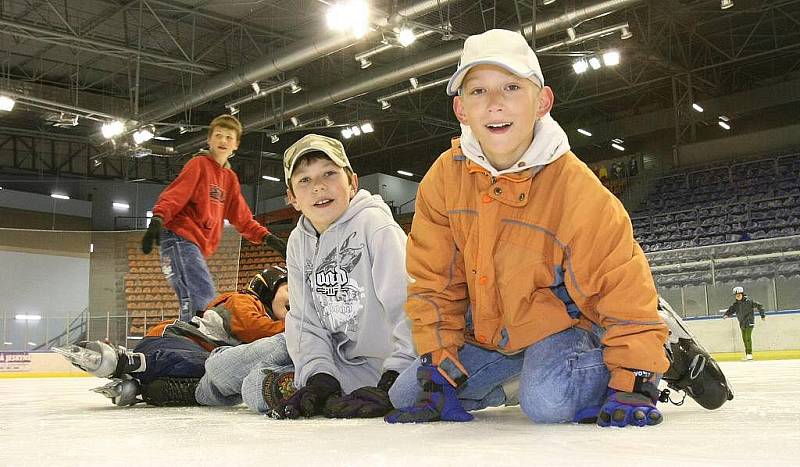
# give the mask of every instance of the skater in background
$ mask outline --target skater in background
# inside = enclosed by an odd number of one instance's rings
[[[723,316],[725,318],[736,316],[738,319],[745,350],[745,356],[742,360],[752,360],[752,334],[755,324],[755,311],[758,311],[762,320],[765,320],[765,314],[763,306],[759,303],[753,300],[745,294],[743,287],[737,286],[732,289],[735,299],[734,303],[730,306]]]
[[[549,114],[554,102],[553,92],[545,83],[537,57],[521,34],[505,30],[492,30],[466,39],[459,66],[447,86],[463,134],[433,164],[419,186],[415,213],[407,247],[407,267],[411,280],[406,307],[420,359],[399,376],[389,393],[396,410],[385,417],[390,424],[472,420],[469,410],[518,402],[523,412],[535,423],[596,422],[601,426],[654,425],[661,422],[659,380],[668,376],[709,407],[716,408],[729,398],[723,375],[680,324],[678,316],[661,306],[646,258],[634,238],[630,218],[622,205],[571,151],[566,133]],[[519,398],[509,389],[518,378]],[[693,364],[707,361],[689,378]],[[721,391],[706,391],[704,384],[715,384]],[[672,336],[676,344],[665,347]]]
[[[80,368],[96,376],[111,378],[111,382],[94,390],[108,397],[117,405],[124,406],[144,402],[158,406],[197,405],[196,391],[202,397],[209,388],[198,385],[205,372],[205,363],[211,351],[222,346],[233,346],[280,334],[284,331],[284,320],[289,307],[286,271],[278,267],[270,267],[255,275],[244,290],[222,294],[214,299],[202,315],[193,317],[189,323],[178,320],[168,320],[155,325],[132,351],[103,341],[83,342],[77,345],[54,349]]]
[[[253,219],[252,213],[241,193],[239,181],[228,160],[239,146],[242,130],[240,122],[233,116],[223,115],[212,120],[208,133],[209,152],[195,155],[183,168],[177,178],[162,192],[153,208],[153,216],[143,237],[141,247],[144,254],[150,254],[154,243],[160,246],[161,269],[177,296],[180,304],[180,320],[187,322],[197,313],[203,312],[216,294],[215,286],[206,261],[216,250],[220,242],[223,230],[223,221],[227,219],[246,239],[255,244],[263,244],[285,256],[285,242]]]

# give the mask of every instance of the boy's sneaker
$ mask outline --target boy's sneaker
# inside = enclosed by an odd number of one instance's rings
[[[753,360],[753,358],[752,354],[746,354],[746,355],[743,359],[744,361],[748,361]]]
[[[122,406],[129,406],[143,401],[136,396],[139,394],[139,381],[124,373],[121,378],[115,378],[105,385],[92,389],[92,391],[99,393],[110,399],[115,405]]]
[[[158,406],[195,406],[200,405],[195,398],[195,391],[201,378],[177,377],[160,377],[142,386],[142,397],[145,402],[151,405]]]
[[[102,341],[83,341],[76,344],[59,347],[54,347],[50,349],[63,356],[73,365],[95,376],[103,378],[119,378],[126,374],[146,371],[146,359],[144,354],[132,352],[124,347],[112,345]]]
[[[712,410],[720,407],[727,401],[733,399],[733,393],[729,383],[717,363],[701,345],[666,301],[659,297],[659,312],[671,331],[664,349],[671,363],[669,368],[662,378],[667,384],[669,388],[679,391],[683,391],[695,400],[698,404],[707,409]],[[665,389],[661,394],[660,399],[663,403],[669,400],[669,390]]]
[[[296,390],[294,383],[294,372],[290,371],[280,372],[282,371],[263,370],[265,376],[263,382],[262,391],[262,395],[267,408],[267,414],[274,410],[284,401],[290,397]]]

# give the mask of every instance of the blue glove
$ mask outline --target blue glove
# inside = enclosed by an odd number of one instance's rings
[[[655,402],[647,395],[636,392],[623,392],[614,390],[609,387],[606,400],[600,408],[597,420],[598,425],[604,427],[611,426],[624,427],[629,425],[640,426],[638,427],[660,424],[663,420],[663,416],[657,408]]]
[[[384,419],[389,423],[417,423],[439,421],[446,421],[465,422],[473,420],[473,416],[464,410],[456,394],[456,390],[441,374],[435,366],[423,365],[417,369],[417,378],[423,390],[418,399],[417,404],[411,407],[397,409],[389,413]]]

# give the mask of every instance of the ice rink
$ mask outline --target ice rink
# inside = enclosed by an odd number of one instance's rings
[[[160,408],[141,405],[119,409],[88,389],[106,382],[96,378],[0,379],[0,466],[48,465],[261,465],[268,466],[353,465],[372,466],[393,465],[416,466],[550,465],[681,466],[688,465],[721,466],[800,465],[800,360],[724,362],[720,363],[735,390],[735,399],[716,411],[706,411],[688,398],[684,406],[661,405],[666,421],[657,427],[615,429],[581,425],[533,425],[515,407],[479,411],[472,423],[440,423],[413,425],[389,425],[378,419],[353,421],[320,419],[278,422],[250,412],[243,406],[233,408]]]

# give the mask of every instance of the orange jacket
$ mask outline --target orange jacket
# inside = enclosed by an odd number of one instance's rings
[[[264,305],[254,294],[247,292],[230,292],[219,295],[209,304],[207,309],[202,316],[193,318],[191,323],[182,322],[178,320],[166,320],[157,324],[147,332],[147,337],[175,336],[189,338],[209,351],[221,345],[237,345],[241,343],[249,343],[264,337],[268,337],[284,332],[284,321],[274,320],[267,315]]]
[[[466,372],[458,360],[457,351],[466,341],[507,354],[518,353],[541,339],[576,325],[589,330],[593,323],[604,328],[604,359],[611,373],[610,387],[625,391],[632,391],[635,378],[630,368],[663,373],[668,367],[663,346],[669,332],[657,313],[657,294],[646,258],[633,236],[631,221],[620,201],[604,188],[588,167],[570,151],[546,166],[492,178],[489,173],[463,156],[456,138],[451,148],[438,158],[419,186],[415,213],[407,246],[407,270],[412,278],[405,310],[412,321],[415,345],[420,356],[430,352],[434,363],[454,382]]]
[[[199,247],[205,257],[209,257],[215,252],[220,242],[225,218],[247,239],[254,244],[260,244],[269,230],[254,220],[251,210],[242,196],[237,175],[228,165],[222,167],[208,155],[196,155],[187,162],[176,179],[162,192],[153,208],[153,215],[161,217],[166,228],[185,239],[191,241]]]

